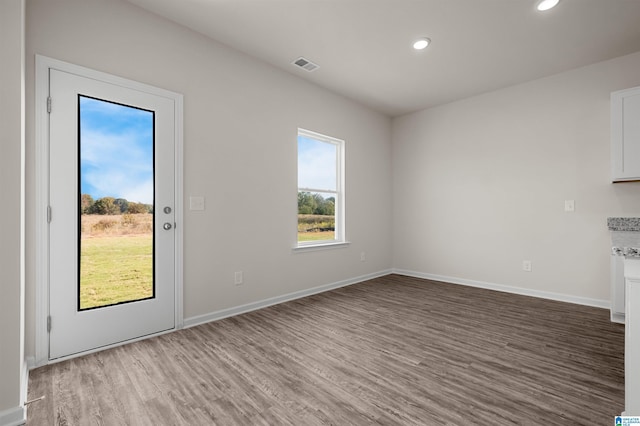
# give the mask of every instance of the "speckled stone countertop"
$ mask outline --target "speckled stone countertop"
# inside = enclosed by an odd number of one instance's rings
[[[640,232],[640,217],[609,217],[607,220],[607,224],[610,231],[629,231]]]

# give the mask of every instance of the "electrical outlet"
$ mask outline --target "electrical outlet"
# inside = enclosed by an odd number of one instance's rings
[[[522,267],[523,271],[530,272],[532,271],[532,265],[531,261],[527,260],[524,260],[522,263]]]
[[[243,284],[243,272],[241,271],[236,271],[234,275],[234,283],[235,285],[239,285]]]
[[[360,257],[360,259],[362,262],[366,261],[366,256],[365,252],[361,252]]]
[[[574,200],[565,200],[565,212],[574,212],[575,210],[575,204]]]

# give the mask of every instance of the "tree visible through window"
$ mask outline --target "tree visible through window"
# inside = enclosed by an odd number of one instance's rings
[[[343,163],[344,141],[305,130],[299,128],[298,135],[298,246],[344,241],[344,188]]]

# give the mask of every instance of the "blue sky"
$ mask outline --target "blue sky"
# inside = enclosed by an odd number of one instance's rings
[[[95,200],[107,196],[127,199],[128,201],[153,204],[153,112],[80,96],[80,123],[81,141],[80,145],[81,193],[90,194]]]
[[[325,142],[321,142],[305,136],[298,136],[298,187],[328,190],[336,190],[336,145]]]

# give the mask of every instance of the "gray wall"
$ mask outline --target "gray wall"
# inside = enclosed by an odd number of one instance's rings
[[[0,56],[2,60],[0,71],[0,196],[3,206],[0,210],[0,278],[0,372],[0,424],[16,421],[23,417],[21,386],[24,356],[23,351],[23,289],[21,269],[21,213],[22,151],[24,136],[24,62],[23,58],[24,24],[24,0],[1,0],[0,5]]]
[[[394,219],[394,268],[487,284],[515,287],[534,294],[555,293],[577,301],[608,305],[610,240],[606,222],[607,216],[637,216],[640,212],[640,183],[610,184],[610,92],[640,85],[640,52],[398,118],[393,121]],[[575,200],[575,213],[564,212],[564,200]],[[522,271],[522,260],[532,260],[532,272]]]
[[[391,198],[390,119],[348,100],[267,65],[123,1],[117,0],[30,0],[27,4],[27,100],[32,101],[34,86],[34,55],[39,54],[135,80],[184,94],[184,185],[185,207],[191,194],[206,196],[206,212],[185,210],[184,239],[184,314],[187,319],[290,293],[391,269]],[[298,126],[346,140],[346,218],[349,247],[310,253],[291,253],[296,241],[297,201],[297,130]],[[34,228],[28,228],[27,325],[27,352],[34,355]],[[34,105],[27,103],[28,210],[32,212],[34,203]],[[244,271],[244,285],[234,286],[234,271]],[[367,261],[360,262],[360,253],[365,251]],[[27,222],[32,225],[35,219],[31,212]]]

